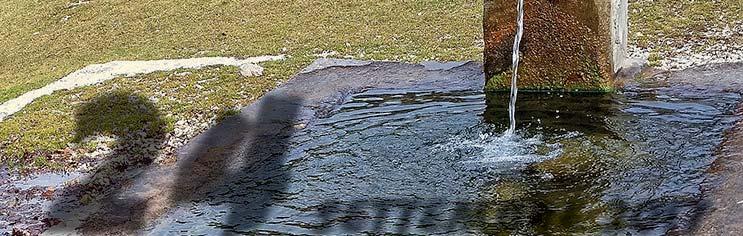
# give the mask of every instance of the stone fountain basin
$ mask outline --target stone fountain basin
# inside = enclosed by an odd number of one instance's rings
[[[524,97],[523,102],[547,111],[552,105],[544,100],[569,99],[595,101],[595,104],[583,104],[588,110],[630,104],[621,114],[651,118],[639,120],[649,122],[712,121],[718,130],[712,133],[699,151],[705,158],[695,163],[690,175],[694,182],[682,191],[673,187],[661,189],[680,191],[656,195],[670,199],[673,204],[652,206],[664,201],[649,202],[650,210],[628,208],[625,212],[657,216],[646,229],[632,225],[646,223],[628,214],[601,214],[603,207],[629,199],[622,204],[635,204],[632,197],[620,193],[590,190],[593,183],[603,183],[601,178],[589,179],[587,191],[596,195],[578,208],[549,208],[550,204],[557,206],[575,206],[584,202],[546,201],[544,195],[535,195],[523,189],[569,189],[567,185],[549,184],[568,175],[559,168],[574,166],[558,158],[511,163],[505,166],[480,159],[456,159],[452,168],[442,170],[419,168],[429,166],[440,167],[451,163],[441,160],[439,165],[430,165],[422,155],[417,165],[398,161],[406,155],[394,154],[396,150],[407,150],[408,146],[429,148],[429,145],[384,143],[372,144],[368,157],[394,157],[389,161],[368,159],[353,166],[342,167],[343,159],[322,164],[324,136],[311,136],[339,121],[374,119],[356,119],[365,109],[382,114],[386,103],[392,108],[431,101],[454,105],[424,114],[417,123],[432,124],[425,114],[450,114],[458,119],[443,120],[455,124],[480,124],[479,120],[499,121],[501,117],[497,103],[489,110],[483,102],[488,99],[500,100],[498,95],[485,95],[480,92],[484,82],[481,63],[459,62],[414,64],[322,59],[242,111],[200,135],[179,151],[177,163],[148,169],[135,177],[117,200],[95,202],[84,206],[75,200],[75,192],[58,191],[53,201],[38,199],[27,203],[38,209],[54,209],[49,216],[60,221],[48,233],[107,233],[121,232],[157,233],[200,232],[329,234],[358,233],[462,233],[531,232],[605,232],[656,233],[677,230],[704,230],[702,226],[733,222],[735,218],[718,209],[731,209],[740,179],[733,174],[735,161],[741,159],[737,136],[742,126],[733,110],[743,91],[743,64],[714,65],[678,72],[662,73],[640,83],[628,81],[623,100],[598,98],[594,96],[553,94],[549,99]],[[431,139],[431,146],[443,147],[441,152],[469,157],[480,155],[483,144],[493,140],[487,136],[465,135],[454,143]],[[580,120],[601,123],[598,127],[611,128],[611,123],[593,113],[563,110],[563,117],[573,118],[566,122],[552,122],[552,126],[579,130],[584,134],[606,131],[579,128]],[[388,186],[401,187],[398,192],[381,186],[340,184],[338,190],[332,190],[334,180],[347,183],[365,170],[376,178],[388,177],[400,180]],[[568,227],[585,221],[555,223],[549,219],[577,218],[566,213],[583,212],[589,204],[598,215],[578,215],[598,224],[582,228]],[[532,129],[556,113],[536,111],[521,119],[523,129]],[[43,181],[44,175],[31,180],[22,180],[4,187],[59,183],[60,176],[54,176],[54,181]],[[506,223],[502,219],[530,219],[551,231]],[[424,136],[450,135],[453,129],[434,125],[420,130],[435,130]],[[435,172],[442,176],[477,177],[469,181],[437,179]],[[480,176],[480,166],[498,166],[495,172]],[[326,192],[319,198],[309,197],[319,189],[331,189],[332,194]],[[543,131],[543,142],[558,140],[547,131]],[[466,218],[473,213],[480,215],[494,214],[495,218]],[[437,190],[424,193],[410,190],[422,186]],[[496,126],[466,132],[489,132],[500,129]],[[333,170],[312,174],[311,170],[321,170],[323,166],[334,166]],[[626,227],[614,226],[611,220],[624,220]],[[461,148],[455,144],[467,141],[476,145]],[[714,176],[719,176],[720,184],[709,184]],[[589,147],[597,147],[592,139],[585,139]],[[651,134],[634,133],[639,140]],[[371,164],[383,164],[387,169],[377,169]],[[676,102],[674,96],[692,100]],[[589,149],[589,153],[598,153],[603,149]],[[704,201],[713,201],[712,208],[707,207]],[[316,159],[303,154],[314,152]],[[417,177],[399,173],[418,173]],[[337,149],[339,144],[325,143]],[[407,167],[395,171],[395,165]],[[430,227],[439,223],[447,227]],[[618,140],[608,134],[607,140]],[[458,107],[466,107],[464,114]],[[371,165],[359,169],[360,164]],[[388,170],[380,174],[374,170]],[[352,171],[344,175],[343,169]]]

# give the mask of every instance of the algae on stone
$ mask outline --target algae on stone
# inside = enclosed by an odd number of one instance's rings
[[[615,46],[612,39],[618,27],[612,25],[614,5],[609,5],[622,0],[587,0],[565,1],[525,0],[524,33],[520,50],[521,60],[519,71],[518,87],[525,90],[550,91],[596,91],[605,92],[612,91],[615,86],[613,76],[617,66],[616,57],[622,56],[623,48]],[[511,75],[512,48],[516,25],[516,1],[485,1],[484,24],[486,91],[508,90],[511,81],[502,79]]]

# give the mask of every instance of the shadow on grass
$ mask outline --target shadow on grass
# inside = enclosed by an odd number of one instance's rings
[[[74,142],[84,144],[89,140],[104,136],[114,137],[116,141],[111,147],[111,152],[106,155],[106,160],[96,166],[79,184],[65,189],[63,197],[56,199],[49,211],[53,216],[58,216],[63,223],[73,217],[82,206],[98,203],[109,203],[105,206],[115,206],[119,212],[125,211],[117,215],[128,215],[125,220],[131,228],[143,226],[143,219],[130,209],[142,209],[134,206],[141,205],[146,199],[137,199],[121,198],[122,192],[132,183],[134,178],[146,170],[155,159],[162,147],[166,132],[166,124],[156,106],[145,97],[130,92],[118,91],[102,95],[93,99],[80,107],[75,114],[76,124]]]

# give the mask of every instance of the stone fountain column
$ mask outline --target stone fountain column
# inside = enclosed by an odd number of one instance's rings
[[[521,57],[518,85],[522,90],[581,91],[612,91],[617,85],[613,78],[625,58],[627,42],[627,0],[525,0],[524,31],[520,49]],[[510,86],[510,77],[511,53],[516,28],[517,0],[485,0],[484,25],[486,90],[508,90]]]

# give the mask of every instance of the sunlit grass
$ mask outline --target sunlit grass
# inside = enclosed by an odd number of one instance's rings
[[[406,61],[417,61],[425,59],[456,60],[476,60],[480,58],[481,20],[482,2],[473,0],[443,0],[389,1],[355,0],[348,1],[296,0],[208,0],[187,1],[179,0],[103,0],[74,4],[77,0],[9,0],[0,5],[0,22],[3,26],[0,32],[0,103],[33,89],[40,87],[88,64],[119,60],[134,60],[212,56],[249,56],[284,53],[301,58],[291,62],[306,63],[310,55],[328,50],[365,59],[396,59]],[[298,68],[302,65],[291,65],[286,68]]]
[[[334,1],[256,0],[239,1],[127,0],[104,0],[73,4],[78,1],[52,1],[9,0],[0,5],[0,102],[6,101],[32,89],[38,88],[86,65],[117,60],[136,60],[214,56],[248,56],[286,54],[289,59],[279,62],[265,63],[265,75],[257,78],[240,77],[235,67],[219,67],[190,71],[190,75],[176,76],[177,72],[161,72],[129,78],[120,78],[98,85],[59,92],[38,100],[0,124],[0,155],[2,162],[17,167],[58,167],[55,160],[47,160],[49,153],[66,147],[72,139],[75,126],[74,112],[84,103],[107,92],[125,90],[146,97],[160,98],[155,104],[171,123],[196,117],[221,118],[248,104],[313,61],[318,53],[334,51],[337,57],[349,57],[368,60],[392,60],[414,62],[426,60],[481,60],[481,34],[482,2],[471,0],[374,1],[370,0]],[[127,120],[114,121],[128,126]]]
[[[102,95],[121,92],[148,99],[154,104],[155,112],[162,116],[166,132],[172,132],[175,121],[197,118],[208,120],[229,114],[233,110],[248,104],[272,88],[287,75],[273,64],[269,63],[266,68],[266,75],[262,77],[240,77],[237,67],[212,67],[200,70],[181,70],[169,72],[160,72],[127,78],[118,78],[99,85],[84,87],[68,91],[58,92],[43,98],[24,109],[21,113],[2,123],[0,127],[0,137],[3,137],[3,162],[13,167],[46,167],[58,160],[39,160],[52,157],[47,152],[29,156],[28,154],[43,150],[52,151],[64,148],[74,141],[75,133],[79,126],[83,129],[94,124],[81,124],[75,116],[77,110],[87,103]],[[121,116],[100,115],[110,120],[104,122],[129,130],[133,133],[145,127],[143,120],[152,120],[149,113]],[[73,147],[92,150],[96,147],[83,144]]]

